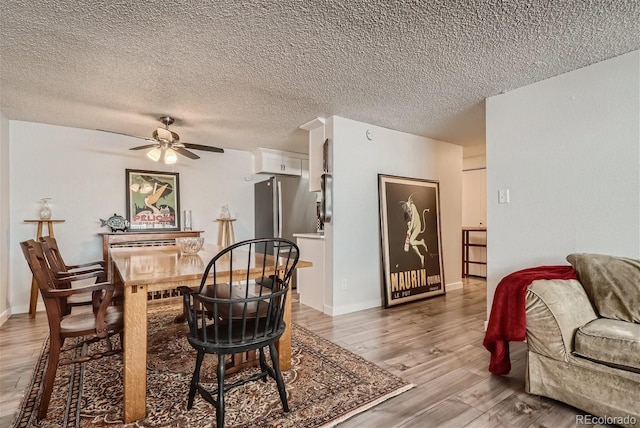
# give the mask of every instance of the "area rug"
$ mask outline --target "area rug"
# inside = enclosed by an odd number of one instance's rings
[[[150,308],[149,317],[147,404],[147,418],[132,424],[122,424],[122,358],[118,356],[88,362],[81,365],[61,366],[58,371],[47,419],[36,422],[37,405],[45,368],[48,349],[48,339],[36,364],[30,385],[27,389],[13,427],[194,427],[215,426],[215,408],[197,395],[193,408],[187,411],[186,405],[190,379],[195,362],[195,352],[185,339],[187,324],[177,324],[173,321],[180,307],[163,305]],[[231,390],[225,396],[226,405],[225,422],[226,427],[330,427],[414,387],[400,378],[300,326],[294,324],[292,328],[292,368],[284,376],[290,409],[289,413],[283,412],[274,380],[253,382]],[[216,357],[210,355],[205,357],[201,378],[206,383],[215,384]],[[247,376],[253,369],[247,369],[227,379],[231,382],[238,376]]]

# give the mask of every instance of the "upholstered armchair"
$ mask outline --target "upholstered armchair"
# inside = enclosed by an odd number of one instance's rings
[[[577,272],[578,280],[536,280],[529,286],[526,297],[526,313],[528,356],[525,390],[529,393],[548,397],[561,401],[598,417],[607,417],[608,423],[626,426],[640,426],[640,260],[593,254],[571,254],[566,258]]]

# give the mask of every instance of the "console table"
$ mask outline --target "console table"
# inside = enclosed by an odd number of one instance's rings
[[[237,219],[227,218],[220,218],[215,220],[215,221],[219,222],[218,239],[218,245],[225,248],[236,242],[235,241],[235,236],[233,227],[233,223]]]

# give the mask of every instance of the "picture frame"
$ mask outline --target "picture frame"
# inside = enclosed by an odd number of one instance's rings
[[[179,174],[172,172],[126,169],[126,203],[127,219],[129,223],[129,231],[180,231],[180,223]]]
[[[441,239],[439,182],[438,181],[378,174],[379,196],[380,236],[385,308],[400,304],[445,294],[445,286]]]

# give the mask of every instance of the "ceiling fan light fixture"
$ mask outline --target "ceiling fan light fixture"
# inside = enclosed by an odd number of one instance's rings
[[[148,157],[154,161],[158,162],[160,158],[162,153],[161,149],[158,147],[154,147],[147,153],[147,157]]]
[[[154,139],[159,140],[166,143],[170,143],[174,141],[175,137],[179,138],[177,134],[167,129],[161,128],[157,128],[153,133],[152,135]]]
[[[177,161],[177,154],[172,148],[168,148],[165,150],[164,159],[164,163],[167,164],[175,164]]]
[[[180,141],[180,136],[176,133],[168,129],[168,126],[174,123],[174,118],[167,116],[160,117],[160,122],[164,124],[164,128],[158,128],[152,132],[152,138],[141,137],[127,134],[114,133],[142,139],[152,144],[147,144],[140,146],[130,148],[130,150],[144,150],[149,149],[146,156],[156,162],[160,161],[166,164],[173,164],[177,162],[178,154],[182,155],[190,159],[201,159],[198,155],[188,149],[200,150],[221,153],[225,151],[221,148],[189,143]],[[108,133],[113,131],[104,131]]]

